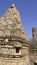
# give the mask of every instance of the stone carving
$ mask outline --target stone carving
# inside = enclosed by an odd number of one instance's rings
[[[3,16],[0,20],[0,65],[30,65],[29,60],[29,58],[28,53],[29,55],[28,50],[28,41],[29,41],[25,32],[23,28],[21,20],[20,15],[18,11],[14,5],[10,7],[6,13],[5,16]]]

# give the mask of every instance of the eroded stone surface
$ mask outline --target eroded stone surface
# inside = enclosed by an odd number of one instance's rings
[[[20,15],[18,11],[14,5],[13,6],[9,8],[5,15],[6,16],[3,16],[0,20],[0,65],[30,65],[29,61],[29,57],[28,54],[29,56],[28,47],[28,40],[27,35],[23,28],[21,20]]]

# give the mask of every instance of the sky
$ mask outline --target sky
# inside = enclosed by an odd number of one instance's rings
[[[32,27],[36,27],[37,29],[37,0],[0,0],[0,18],[4,15],[8,8],[13,4],[15,4],[16,8],[19,10],[22,22],[22,24],[24,28],[24,29],[26,32],[28,37],[31,38],[32,38]]]

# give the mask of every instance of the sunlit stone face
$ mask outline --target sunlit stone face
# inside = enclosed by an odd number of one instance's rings
[[[7,39],[6,37],[5,42],[8,42],[8,38]]]

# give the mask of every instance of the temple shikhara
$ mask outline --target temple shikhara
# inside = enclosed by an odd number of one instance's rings
[[[7,11],[4,16],[0,18],[0,65],[30,65],[29,56],[29,49],[28,51],[29,43],[28,45],[29,41],[29,40],[27,36],[26,31],[24,31],[24,27],[23,29],[21,18],[19,12],[16,8],[14,4],[7,10]]]

